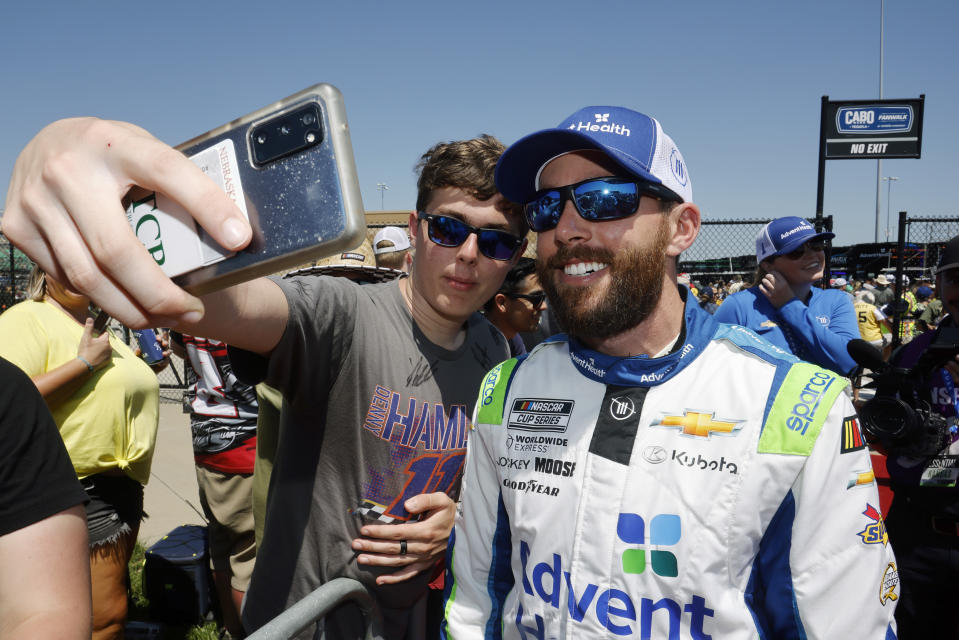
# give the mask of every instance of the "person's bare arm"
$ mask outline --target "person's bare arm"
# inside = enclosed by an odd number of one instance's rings
[[[32,380],[48,404],[52,406],[69,397],[79,388],[91,373],[87,363],[95,369],[110,358],[111,348],[107,332],[93,337],[93,319],[87,319],[83,331],[77,353],[77,357],[51,370],[33,377]]]
[[[84,293],[115,318],[130,327],[173,326],[198,322],[205,312],[201,301],[177,286],[167,278],[136,237],[126,220],[121,198],[135,185],[164,193],[183,206],[219,244],[230,250],[242,249],[251,239],[251,227],[229,197],[185,156],[135,125],[89,118],[60,120],[44,128],[23,150],[15,163],[2,220],[2,230],[6,237],[60,282]]]
[[[83,506],[75,506],[19,530],[0,536],[0,640],[29,638],[40,640],[46,639],[71,640],[89,639],[91,634],[91,592],[88,538]]]

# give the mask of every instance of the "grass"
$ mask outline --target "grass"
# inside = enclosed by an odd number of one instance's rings
[[[128,620],[150,622],[149,601],[145,593],[143,582],[143,571],[145,563],[145,549],[141,543],[137,542],[128,566],[130,579]],[[162,624],[163,631],[161,636],[162,640],[218,640],[220,636],[220,628],[216,621],[209,621],[201,625],[182,626]]]

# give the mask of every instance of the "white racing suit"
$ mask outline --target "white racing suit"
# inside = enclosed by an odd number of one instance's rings
[[[894,610],[899,591],[895,561],[886,536],[870,461],[842,376],[794,358],[741,327],[718,323],[693,302],[686,307],[684,333],[677,348],[664,358],[613,358],[587,349],[561,335],[492,370],[484,382],[470,434],[461,503],[448,549],[444,638],[610,638],[622,636],[656,640],[786,638],[879,640],[895,638]]]

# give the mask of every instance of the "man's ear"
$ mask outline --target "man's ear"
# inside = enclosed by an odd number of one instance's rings
[[[678,256],[692,245],[698,235],[701,224],[701,217],[699,207],[692,203],[681,203],[676,205],[668,215],[673,232],[666,253],[671,256]]]
[[[415,250],[419,229],[417,213],[416,211],[412,211],[409,216],[408,227],[410,231],[409,236],[411,245],[411,249]]]
[[[508,301],[506,296],[501,293],[497,293],[494,297],[494,307],[501,313],[506,313],[508,309]]]

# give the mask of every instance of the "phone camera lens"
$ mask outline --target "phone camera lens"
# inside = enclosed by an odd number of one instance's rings
[[[306,126],[312,125],[315,121],[315,117],[313,113],[308,112],[302,115],[301,120],[302,124]]]
[[[256,142],[261,145],[265,144],[267,140],[266,134],[262,133],[258,133],[256,137]]]

